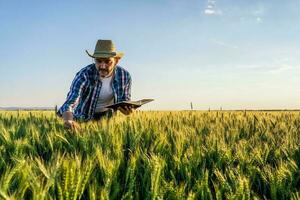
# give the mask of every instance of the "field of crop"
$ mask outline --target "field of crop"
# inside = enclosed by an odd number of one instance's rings
[[[76,133],[65,129],[61,120],[55,116],[53,112],[0,111],[0,199],[110,199],[293,199],[300,199],[300,112],[231,112],[227,111],[213,112],[188,111],[176,112],[137,112],[129,117],[121,115],[95,122],[81,123],[81,130]]]

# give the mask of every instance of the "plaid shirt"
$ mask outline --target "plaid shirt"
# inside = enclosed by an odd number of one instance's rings
[[[99,73],[94,63],[85,67],[78,72],[75,77],[71,85],[66,101],[58,111],[57,114],[61,117],[64,112],[69,111],[73,113],[75,119],[80,120],[88,120],[92,119],[95,112],[97,101],[98,100],[101,88],[101,82],[99,79]],[[130,100],[131,96],[131,78],[130,74],[126,70],[119,66],[115,67],[113,82],[112,87],[114,94],[114,103],[123,101]]]

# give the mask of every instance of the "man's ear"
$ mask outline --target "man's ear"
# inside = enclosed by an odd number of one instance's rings
[[[115,57],[115,65],[118,64],[118,63],[120,59],[120,57]]]

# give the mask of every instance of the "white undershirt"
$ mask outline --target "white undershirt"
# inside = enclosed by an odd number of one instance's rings
[[[109,76],[111,77],[104,78],[100,78],[102,84],[99,97],[97,101],[97,104],[95,112],[97,113],[106,111],[107,109],[103,107],[109,105],[110,105],[114,103],[114,94],[112,88],[112,77],[114,76]]]

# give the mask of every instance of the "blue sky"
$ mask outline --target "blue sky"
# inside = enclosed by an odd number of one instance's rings
[[[55,3],[51,1],[0,1],[0,106],[48,106],[61,105],[64,101],[75,73],[93,61],[84,53],[85,49],[93,51],[97,39],[113,39],[119,51],[126,53],[119,64],[130,72],[133,78],[132,99],[155,98],[154,102],[145,105],[144,109],[159,110],[175,110],[188,109],[192,101],[195,109],[264,109],[281,109],[300,108],[300,15],[298,11],[300,4],[299,0],[275,1],[192,0],[180,1],[171,0],[161,1],[66,1]]]

